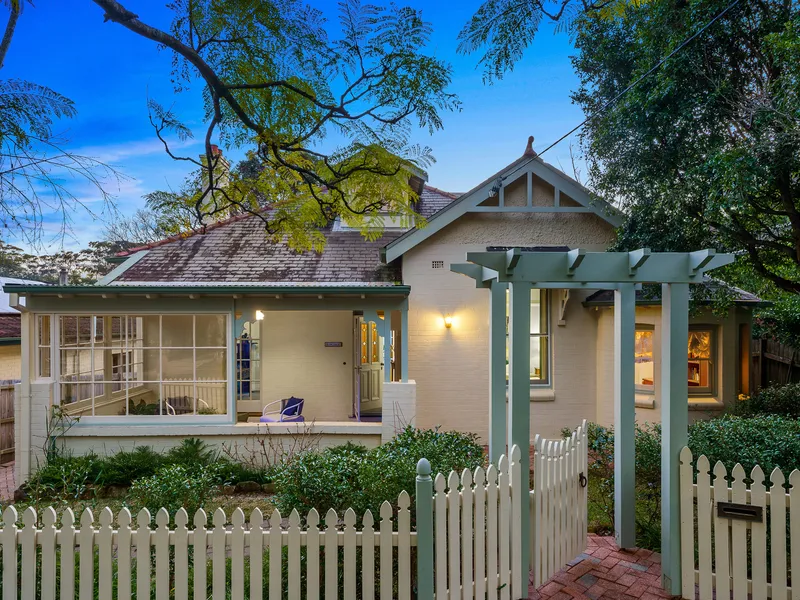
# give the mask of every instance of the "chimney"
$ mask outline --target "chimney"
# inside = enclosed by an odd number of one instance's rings
[[[60,286],[66,286],[68,283],[68,275],[66,267],[62,266],[59,270],[59,275],[58,282]]]

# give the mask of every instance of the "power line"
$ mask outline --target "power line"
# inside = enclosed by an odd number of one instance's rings
[[[598,116],[624,96],[628,92],[657,70],[671,58],[679,52],[690,43],[741,2],[741,0],[735,0],[698,31],[688,38],[650,69],[613,98],[607,102],[598,110],[593,114],[588,116],[580,123],[537,154],[540,156],[574,133],[592,119]]]

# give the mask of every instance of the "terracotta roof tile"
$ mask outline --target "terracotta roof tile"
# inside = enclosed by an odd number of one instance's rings
[[[0,314],[0,338],[21,338],[21,318],[20,314]]]

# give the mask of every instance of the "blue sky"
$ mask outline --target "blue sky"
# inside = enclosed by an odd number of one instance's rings
[[[40,1],[25,8],[0,78],[22,78],[51,87],[74,101],[79,115],[58,125],[72,150],[111,163],[127,177],[120,185],[111,185],[119,211],[127,215],[143,205],[142,195],[156,189],[178,188],[187,173],[186,166],[167,157],[148,123],[146,104],[147,95],[167,105],[174,103],[174,111],[199,134],[203,126],[199,90],[175,96],[170,79],[170,53],[112,23],[103,23],[102,10],[89,0]],[[477,65],[478,55],[462,57],[456,53],[458,31],[480,4],[479,0],[441,1],[405,0],[423,11],[423,17],[432,23],[435,32],[428,51],[453,64],[453,90],[464,104],[461,113],[444,113],[444,129],[431,136],[421,131],[415,134],[415,142],[430,146],[438,162],[429,168],[429,184],[454,192],[467,190],[521,155],[528,135],[536,136],[535,148],[542,149],[577,124],[584,115],[568,98],[578,83],[569,60],[572,49],[568,36],[545,25],[517,68],[495,85],[485,85]],[[68,182],[73,193],[98,211],[97,218],[76,213],[73,237],[63,240],[64,247],[77,248],[101,237],[104,225],[97,194],[81,181]],[[167,28],[171,17],[162,0],[126,0],[125,5],[153,25]],[[547,153],[547,160],[572,174],[568,140]],[[329,0],[311,0],[331,19],[336,19],[336,4]],[[198,154],[201,145],[196,142],[181,149],[188,154]],[[235,161],[244,152],[226,152]],[[59,248],[61,240],[51,243],[49,251]]]

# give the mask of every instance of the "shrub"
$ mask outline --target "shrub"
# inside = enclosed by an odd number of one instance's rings
[[[131,451],[121,451],[104,459],[98,459],[100,474],[98,480],[99,484],[109,486],[129,486],[134,480],[144,477],[151,476],[164,464],[164,457],[148,446],[140,446]]]
[[[695,457],[705,454],[712,466],[718,461],[722,462],[729,472],[738,461],[748,474],[757,463],[767,475],[776,467],[780,468],[787,477],[792,470],[800,466],[800,420],[771,415],[762,415],[749,418],[726,416],[716,419],[694,423],[689,429],[689,445]]]
[[[478,443],[477,435],[457,432],[442,432],[437,429],[422,430],[409,426],[390,441],[373,450],[362,466],[359,478],[360,485],[364,489],[366,505],[377,516],[381,502],[388,501],[395,506],[399,494],[405,489],[413,498],[415,494],[416,466],[420,458],[427,458],[431,464],[433,474],[442,473],[446,476],[452,471],[460,472],[466,469],[473,469],[485,463],[486,459],[483,446]]]
[[[58,497],[76,499],[82,498],[90,492],[90,486],[95,485],[101,476],[102,462],[94,453],[83,456],[61,455],[55,454],[31,477],[26,486],[27,490],[34,500]]]
[[[190,469],[183,465],[174,464],[163,467],[154,475],[136,480],[130,488],[130,500],[133,505],[147,508],[153,517],[161,507],[166,508],[172,519],[177,510],[182,507],[188,512],[191,520],[197,510],[204,507],[207,501],[217,493],[217,483],[219,475],[213,466],[200,469]]]
[[[742,398],[736,403],[733,413],[738,416],[775,415],[789,417],[796,419],[800,418],[800,383],[789,383],[787,384],[775,384],[760,390],[751,396]]]
[[[276,507],[286,516],[295,507],[303,517],[313,508],[317,509],[324,520],[325,512],[332,508],[338,512],[351,506],[359,512],[364,503],[363,494],[358,480],[359,472],[368,455],[368,449],[349,443],[320,451],[310,451],[302,453],[278,469],[275,480],[278,492],[275,499]]]
[[[219,452],[200,439],[194,438],[187,438],[182,441],[181,444],[169,450],[165,457],[166,464],[180,465],[192,470],[202,469],[215,463],[219,456]]]

